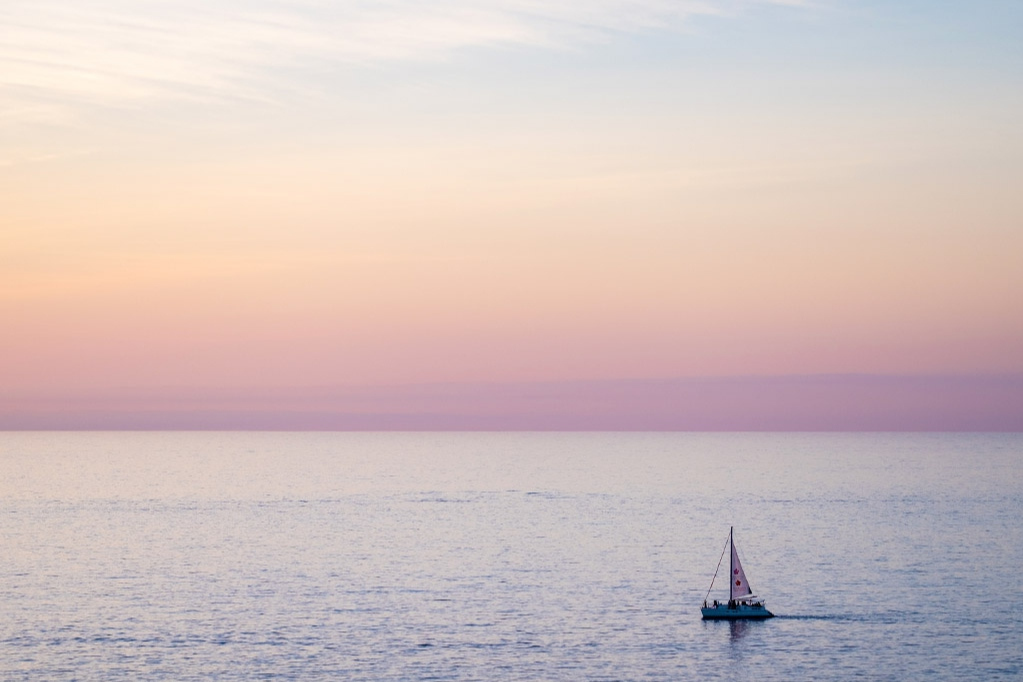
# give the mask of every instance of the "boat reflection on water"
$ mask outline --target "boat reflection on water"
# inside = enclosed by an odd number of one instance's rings
[[[733,644],[738,642],[748,635],[752,627],[756,627],[755,622],[748,619],[732,619],[728,621],[729,629],[729,639]]]

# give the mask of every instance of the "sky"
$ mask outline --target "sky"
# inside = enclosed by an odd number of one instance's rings
[[[866,0],[441,0],[6,0],[0,7],[0,428],[454,428],[905,429],[1023,430],[1023,14],[1016,1]]]

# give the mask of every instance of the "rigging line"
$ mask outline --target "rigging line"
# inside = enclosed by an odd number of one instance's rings
[[[729,537],[726,541],[721,554],[711,582],[711,584],[705,597],[704,601],[705,603],[709,596],[712,589],[717,576],[725,553],[728,548],[731,537],[731,532]]]

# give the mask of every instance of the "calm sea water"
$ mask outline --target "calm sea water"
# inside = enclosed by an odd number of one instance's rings
[[[1023,674],[1023,435],[873,434],[538,434],[0,433],[0,680],[37,680],[574,680],[1009,679]],[[698,611],[732,524],[748,577],[779,618],[750,623],[702,622]]]

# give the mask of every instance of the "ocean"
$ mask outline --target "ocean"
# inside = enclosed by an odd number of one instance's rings
[[[0,432],[0,680],[851,680],[1016,679],[1023,669],[1023,434],[363,433],[272,433]],[[732,525],[748,579],[777,617],[763,622],[702,622],[699,612]],[[720,579],[710,599],[725,595]]]

